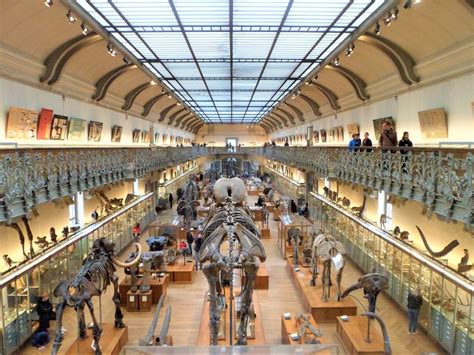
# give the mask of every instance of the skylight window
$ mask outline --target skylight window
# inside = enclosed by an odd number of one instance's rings
[[[78,4],[159,78],[166,82],[167,88],[177,94],[208,123],[241,123],[258,122],[268,110],[298,84],[365,20],[383,4],[383,0],[183,0],[77,0]]]

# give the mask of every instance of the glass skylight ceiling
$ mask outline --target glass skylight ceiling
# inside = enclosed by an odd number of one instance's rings
[[[165,0],[78,0],[79,4],[132,53],[138,60],[142,62],[173,92],[208,123],[250,123],[257,122],[338,46],[352,32],[385,1],[381,0]]]

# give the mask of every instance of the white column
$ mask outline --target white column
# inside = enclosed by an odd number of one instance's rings
[[[78,192],[75,194],[74,201],[75,201],[74,206],[74,215],[75,213],[74,220],[75,224],[81,226],[79,227],[83,227],[84,223],[84,196],[82,192]]]
[[[133,181],[133,185],[132,190],[133,195],[139,195],[139,184],[138,179],[136,179]]]

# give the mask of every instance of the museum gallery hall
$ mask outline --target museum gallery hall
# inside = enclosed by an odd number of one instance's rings
[[[0,355],[79,354],[127,355],[144,354],[330,354],[371,355],[394,354],[474,354],[474,224],[474,1],[465,0],[0,0],[0,325]]]

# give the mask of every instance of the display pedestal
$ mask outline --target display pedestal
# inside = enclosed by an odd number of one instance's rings
[[[274,208],[273,213],[273,220],[275,221],[279,221],[280,219],[281,212],[280,211],[278,208]]]
[[[139,310],[139,303],[140,293],[138,292],[133,293],[129,290],[126,295],[126,303],[127,311],[130,312],[138,312]]]
[[[126,275],[124,279],[119,283],[120,305],[124,307],[127,306],[127,292],[130,290],[131,286],[131,279],[130,277]]]
[[[262,207],[254,206],[250,206],[249,209],[251,212],[253,216],[253,221],[258,222],[262,222],[263,220],[263,212]]]
[[[265,202],[265,204],[269,212],[274,212],[275,208],[275,205],[271,202]]]
[[[186,230],[185,230],[182,228],[178,228],[176,232],[176,237],[178,241],[182,239],[185,239],[186,237]]]
[[[262,239],[269,239],[270,237],[270,232],[269,228],[261,228],[261,231],[260,229]]]
[[[150,284],[152,295],[152,304],[158,304],[159,301],[162,295],[166,296],[167,292],[167,288],[169,283],[169,277],[170,276],[166,275],[164,277],[150,278]]]
[[[282,313],[281,318],[281,332],[282,344],[297,345],[302,344],[300,340],[293,340],[290,335],[293,333],[297,333],[298,329],[296,322],[296,316],[292,313],[290,319],[285,319]],[[315,328],[319,328],[318,327],[316,322],[311,314],[307,314],[310,318],[310,322]],[[325,344],[324,337],[318,337],[319,341],[323,344]]]
[[[125,345],[128,340],[128,327],[122,328],[116,328],[111,324],[106,323],[102,325],[103,331],[100,341],[101,350],[103,355],[119,355],[123,346]],[[88,337],[84,339],[76,339],[66,352],[67,355],[88,354],[95,354],[95,351],[91,347],[93,339],[92,337],[91,330],[88,330]]]
[[[208,293],[206,292],[204,297],[204,301],[201,318],[197,342],[197,346],[210,346],[209,311]],[[258,299],[256,292],[253,292],[252,300],[255,314],[256,314],[255,321],[255,339],[248,339],[248,345],[265,345],[266,343]],[[226,307],[225,322],[225,339],[219,340],[217,345],[230,345],[229,333],[230,329],[230,307]],[[236,332],[235,326],[233,326],[233,344],[235,344],[237,340],[235,336]],[[226,303],[229,305],[229,289],[226,287]],[[235,313],[235,303],[234,301],[233,310]]]
[[[152,301],[152,292],[151,290],[149,291],[144,293],[140,293],[139,296],[139,311],[142,312],[147,312],[151,311]]]
[[[322,291],[322,287],[319,277],[317,286],[310,286],[311,274],[308,268],[300,268],[300,271],[296,272],[293,267],[292,260],[288,260],[288,267],[297,288],[308,311],[310,312],[317,322],[335,322],[337,317],[342,315],[355,316],[357,313],[357,306],[351,297],[347,297],[339,302],[335,300],[336,294],[336,290],[335,286],[332,286],[330,292],[330,299],[326,302],[321,301]],[[344,292],[342,288],[340,292]]]
[[[191,257],[187,257],[191,262],[186,261],[185,265],[180,257],[174,265],[167,265],[167,272],[169,275],[169,279],[171,283],[193,283],[194,262]]]
[[[346,322],[337,317],[337,334],[344,346],[348,354],[355,355],[363,354],[366,355],[381,355],[385,354],[383,337],[379,329],[376,321],[372,320],[370,334],[371,342],[367,343],[365,340],[367,336],[367,326],[368,318],[364,316],[353,316]]]
[[[258,195],[264,191],[262,190],[251,190],[247,189],[248,195],[249,196],[260,196]]]
[[[257,273],[255,282],[254,289],[269,289],[269,276],[267,268],[265,263],[261,263]],[[245,276],[242,275],[241,282],[243,285],[245,282]]]

